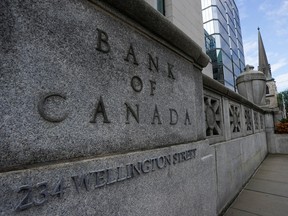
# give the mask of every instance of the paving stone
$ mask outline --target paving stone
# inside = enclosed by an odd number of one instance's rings
[[[288,165],[287,167],[288,161],[285,163],[270,163],[272,162],[268,163],[262,164],[259,170],[266,171],[264,170],[268,171],[271,170],[269,171],[288,173]]]
[[[281,197],[273,195],[257,192],[246,190],[244,190],[237,199],[232,205],[232,208],[234,208],[250,212],[256,214],[264,216],[287,216],[288,208],[288,198]]]
[[[232,209],[230,209],[223,215],[226,216],[254,216],[258,214],[255,214],[248,212],[236,209],[230,208]]]
[[[268,180],[252,179],[251,180],[247,186],[245,188],[250,190],[267,193],[275,195],[283,196],[288,198],[288,184],[286,183],[277,182]]]
[[[253,178],[255,179],[259,179],[266,180],[275,181],[279,182],[288,183],[288,173],[281,173],[279,172],[262,170],[260,169],[254,176]]]
[[[280,164],[287,164],[288,160],[288,156],[286,155],[282,155],[276,154],[274,155],[269,155],[265,160],[263,163],[263,165],[268,164],[274,165],[275,163],[275,165]]]

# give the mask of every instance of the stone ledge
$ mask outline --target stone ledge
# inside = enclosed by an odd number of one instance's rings
[[[264,113],[264,110],[248,100],[237,93],[229,89],[222,84],[215,80],[203,74],[203,85],[204,89],[206,89],[216,93],[224,96],[228,98],[238,102],[238,103],[246,105],[262,113]]]

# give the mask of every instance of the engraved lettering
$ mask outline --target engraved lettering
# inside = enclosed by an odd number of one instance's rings
[[[165,160],[165,163],[169,163],[167,164],[171,165],[171,155],[167,155],[169,156],[164,156]]]
[[[175,80],[175,78],[172,72],[172,67],[173,69],[174,65],[167,63],[168,65],[168,77]]]
[[[156,59],[156,63],[154,60],[152,56],[150,56],[152,55],[148,53],[149,59],[149,70],[153,71],[152,70],[152,64],[158,73],[159,69],[158,64],[158,57],[154,58]]]
[[[63,178],[59,180],[56,185],[52,193],[50,194],[53,196],[59,196],[57,197],[62,198],[64,193],[64,182]]]
[[[16,211],[22,211],[24,210],[32,207],[33,203],[31,196],[32,188],[30,185],[24,185],[19,188],[18,193],[22,192],[26,192],[25,196],[24,197],[18,205],[17,204]]]
[[[127,179],[128,174],[127,173],[127,168],[126,170],[126,174],[127,175],[123,176],[123,172],[120,171],[124,169],[123,167],[117,167],[117,182],[119,182]]]
[[[187,125],[187,121],[190,126],[191,124],[191,123],[188,111],[186,108],[185,122],[184,124]]]
[[[130,168],[134,165],[130,164],[127,164],[126,167],[127,175],[127,179],[129,179],[133,177],[132,174],[133,176],[132,172],[132,169]]]
[[[188,152],[182,152],[180,153],[182,161],[185,161],[186,159],[186,153]]]
[[[150,95],[153,96],[154,94],[154,90],[156,89],[155,85],[156,87],[156,82],[151,80],[149,80],[150,82],[151,87],[150,91]]]
[[[188,161],[189,160],[193,158],[193,154],[194,150],[188,150],[187,153],[186,157]]]
[[[173,164],[175,165],[176,163],[180,163],[185,161],[190,160],[196,157],[196,149],[191,149],[193,150],[189,150],[182,152],[173,154]]]
[[[195,158],[196,154],[196,149],[194,149],[186,151],[186,160],[189,160]]]
[[[130,124],[129,118],[130,114],[131,113],[134,118],[135,119],[138,124],[139,122],[139,105],[137,104],[135,105],[137,109],[137,113],[135,113],[135,112],[128,103],[125,103],[127,109],[126,114],[126,124]]]
[[[133,58],[133,62],[135,65],[139,65],[138,64],[135,54],[134,49],[131,43],[130,46],[126,56],[127,57],[123,59],[128,62],[129,62],[129,56],[132,56]]]
[[[41,197],[42,195],[42,200],[34,200],[35,205],[40,205],[44,204],[47,200],[48,196],[48,192],[47,187],[48,183],[46,182],[40,182],[42,183],[37,183],[36,188],[44,188],[40,191],[39,195],[40,194]]]
[[[156,159],[158,158],[153,158],[152,160],[151,158],[152,170],[153,171],[155,171]]]
[[[176,152],[173,156],[173,163],[174,165],[178,162],[176,161],[179,161],[179,154],[177,153]]]
[[[165,157],[160,156],[162,157],[157,158],[156,163],[157,167],[160,169],[164,168],[165,166],[166,168],[166,162],[164,158]]]
[[[106,113],[105,108],[103,101],[102,96],[100,96],[100,100],[99,101],[96,109],[92,120],[91,119],[90,123],[96,123],[96,119],[98,114],[102,114],[103,118],[103,123],[110,123],[110,121],[109,121]]]
[[[22,211],[31,208],[33,205],[38,206],[42,205],[48,201],[49,194],[48,189],[48,183],[46,181],[38,183],[33,187],[29,185],[24,185],[20,187],[19,188],[18,193],[22,192],[26,192],[25,196],[24,197],[18,205],[16,206],[15,211]],[[64,192],[63,179],[61,179],[57,184],[53,191],[50,192],[51,196],[55,196],[55,195],[61,198]],[[31,190],[35,189],[35,191]]]
[[[172,164],[178,164],[192,159],[196,157],[196,149],[190,149],[185,151],[179,152],[173,154],[161,155],[154,158],[142,160],[135,163],[126,164],[125,166],[118,166],[115,168],[110,168],[73,176],[71,178],[74,183],[76,191],[79,193],[82,187],[82,191],[91,191],[93,182],[93,189],[94,189],[106,186],[135,177],[141,177],[141,175],[147,174],[151,172],[163,169]],[[40,182],[33,187],[29,185],[24,185],[19,188],[18,193],[24,192],[24,197],[16,207],[15,211],[20,211],[31,208],[33,205],[38,206],[46,203],[49,197],[48,186],[48,182]],[[50,194],[62,198],[64,193],[64,180],[65,179],[61,178],[53,189]]]
[[[68,114],[69,113],[63,113],[62,116],[56,116],[58,115],[53,116],[49,115],[45,110],[46,104],[48,100],[53,98],[57,99],[66,100],[66,98],[65,96],[58,93],[49,93],[40,100],[38,104],[38,111],[41,117],[50,122],[57,123],[61,122],[67,118]]]
[[[115,178],[117,176],[114,175],[113,174],[113,169],[107,169],[107,185],[112,184],[116,182],[117,182],[117,178]],[[112,177],[114,176],[114,178]]]
[[[150,124],[155,124],[155,119],[159,120],[158,121],[158,124],[162,124],[158,110],[157,105],[155,105],[154,113],[153,116],[152,123]]]
[[[189,153],[190,155],[191,153],[191,159],[196,157],[196,149],[193,149],[188,151]]]
[[[134,172],[135,170],[138,175],[142,174],[141,173],[141,162],[139,162],[138,161],[137,166],[133,164],[132,165],[132,177],[135,177],[135,172]]]
[[[79,177],[80,176],[73,176],[71,177],[75,185],[76,191],[79,193],[80,192],[80,188],[84,187],[87,190],[85,191],[89,191],[90,183],[89,185],[90,181],[89,180],[90,174],[84,174]]]
[[[131,86],[135,92],[141,92],[143,87],[143,83],[141,79],[139,78],[141,77],[135,76],[133,78],[132,76],[131,82]]]
[[[95,188],[103,187],[106,183],[106,170],[99,170],[101,171],[94,172],[96,177],[96,184]]]
[[[170,125],[176,125],[178,121],[178,114],[176,110],[174,109],[169,109],[170,113]],[[173,117],[174,115],[174,119]]]
[[[108,53],[110,50],[110,46],[108,42],[108,34],[102,30],[101,30],[97,28],[96,30],[97,30],[98,37],[97,41],[97,45],[96,50],[97,50],[104,53]]]
[[[152,163],[151,165],[151,161],[149,158],[148,160],[144,160],[141,167],[143,173],[149,173],[152,167],[151,168]]]

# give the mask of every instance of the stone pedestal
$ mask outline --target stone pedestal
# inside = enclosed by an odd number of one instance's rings
[[[236,82],[239,94],[243,96],[249,100],[250,101],[258,105],[264,105],[265,103],[265,91],[266,81],[265,76],[262,72],[253,70],[254,68],[253,66],[247,65],[244,72],[237,78]]]

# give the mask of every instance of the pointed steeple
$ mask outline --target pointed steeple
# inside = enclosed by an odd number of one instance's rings
[[[272,79],[270,63],[269,65],[267,58],[266,53],[262,39],[260,31],[260,29],[258,26],[258,48],[259,62],[258,71],[262,71],[265,75],[267,80],[271,80]]]

